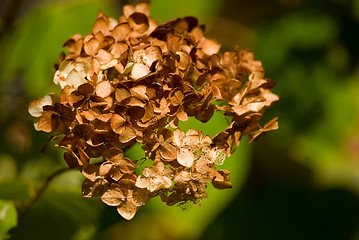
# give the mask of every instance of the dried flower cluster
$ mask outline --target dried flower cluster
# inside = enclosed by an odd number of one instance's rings
[[[209,182],[219,189],[231,188],[229,171],[216,169],[240,142],[241,137],[248,134],[252,141],[264,132],[279,128],[275,118],[263,127],[256,122],[262,117],[264,110],[280,99],[269,90],[274,86],[274,82],[264,78],[264,71],[260,62],[254,60],[253,52],[237,49],[219,54],[221,45],[215,40],[207,37],[203,34],[204,26],[199,26],[196,18],[190,17],[174,20],[158,26],[153,18],[149,17],[149,2],[140,2],[136,6],[126,5],[123,9],[123,15],[118,20],[108,17],[100,11],[93,26],[92,32],[83,37],[79,34],[73,36],[63,45],[69,52],[62,55],[54,77],[54,83],[60,85],[62,89],[60,95],[50,94],[41,99],[34,99],[29,106],[29,113],[36,118],[35,128],[61,137],[57,145],[66,150],[64,158],[70,168],[78,168],[86,178],[83,184],[83,195],[87,197],[101,196],[102,201],[111,206],[117,206],[118,212],[126,219],[132,219],[139,207],[147,203],[151,197],[159,196],[167,206],[190,201],[194,202],[207,197],[206,187]],[[200,130],[190,130],[184,134],[178,127],[179,121],[187,121],[189,117],[193,117],[205,123],[210,120],[215,111],[219,111],[232,120],[228,128],[213,137],[203,136]],[[143,160],[133,160],[124,156],[124,149],[137,142],[141,144],[145,155]],[[99,163],[94,163],[93,159],[100,159]],[[141,166],[143,161],[147,163],[146,167]]]

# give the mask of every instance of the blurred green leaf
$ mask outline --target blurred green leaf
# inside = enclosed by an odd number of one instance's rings
[[[97,224],[103,205],[99,199],[92,199],[81,197],[81,185],[75,182],[65,185],[66,179],[84,179],[79,172],[67,172],[62,175],[58,181],[51,182],[50,186],[46,190],[39,200],[21,220],[17,228],[14,229],[12,233],[12,239],[30,239],[45,240],[50,239],[57,240],[70,239],[74,236],[81,236],[85,237],[83,233],[80,233],[81,229],[90,229]]]
[[[0,239],[2,239],[2,237],[6,237],[6,233],[11,229],[17,225],[17,213],[16,209],[13,204],[13,203],[9,201],[5,201],[0,199]]]
[[[104,11],[108,16],[115,16],[112,0],[99,1],[93,0],[80,0],[78,1],[69,1],[61,2],[52,1],[31,13],[19,22],[16,30],[14,34],[3,40],[1,47],[2,56],[0,63],[3,81],[0,82],[2,84],[19,75],[25,76],[27,80],[27,92],[32,96],[41,97],[49,92],[59,91],[52,81],[53,77],[53,65],[58,62],[59,55],[64,49],[62,46],[64,42],[76,33],[86,34],[92,30],[92,26],[99,10]]]
[[[258,30],[260,43],[256,48],[256,55],[259,60],[260,58],[267,70],[270,69],[270,72],[275,71],[282,71],[282,69],[288,65],[288,55],[291,51],[296,49],[298,50],[307,51],[310,49],[323,48],[336,38],[338,34],[338,27],[336,22],[330,15],[322,14],[315,14],[303,12],[296,12],[294,13],[285,15],[285,16],[274,22],[264,23]]]
[[[0,181],[0,198],[16,201],[21,202],[29,201],[30,199],[29,185],[24,181],[19,179],[15,179],[13,180],[6,180]]]
[[[151,16],[155,18],[159,23],[162,23],[174,19],[182,17],[190,16],[194,16],[198,18],[200,23],[204,23],[208,21],[212,17],[216,15],[220,10],[223,3],[222,1],[210,0],[197,0],[195,1],[189,0],[173,1],[163,0],[151,0]]]
[[[0,172],[0,181],[4,179],[10,179],[15,177],[17,173],[17,167],[16,162],[12,156],[8,154],[1,154],[0,157],[0,167],[1,165]]]

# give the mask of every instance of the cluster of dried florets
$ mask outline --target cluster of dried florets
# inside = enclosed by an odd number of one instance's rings
[[[273,81],[264,78],[264,71],[259,61],[255,61],[252,52],[244,50],[232,50],[219,55],[220,45],[216,40],[204,36],[203,26],[199,26],[196,18],[190,17],[174,20],[158,26],[149,15],[149,2],[141,2],[134,6],[126,5],[123,9],[124,14],[118,21],[99,12],[91,33],[83,37],[77,33],[63,45],[70,52],[62,55],[54,77],[54,82],[62,87],[60,96],[53,94],[32,101],[29,106],[29,113],[36,118],[35,126],[37,130],[52,132],[61,139],[57,145],[66,150],[64,158],[70,168],[78,168],[86,178],[83,184],[83,195],[87,197],[101,196],[102,201],[111,206],[117,206],[118,211],[125,219],[131,219],[141,205],[145,205],[153,196],[160,196],[163,202],[169,205],[191,201],[195,202],[208,196],[205,190],[208,183],[219,189],[230,188],[229,171],[216,169],[234,149],[234,145],[238,145],[242,136],[249,134],[251,141],[263,133],[277,128],[276,118],[262,127],[256,122],[262,117],[263,111],[277,101],[279,97],[269,91],[274,85]],[[231,119],[229,127],[212,138],[208,136],[203,137],[201,131],[191,130],[185,133],[178,128],[179,121],[187,121],[190,116],[204,122],[209,121],[215,111],[219,111]],[[124,149],[137,142],[143,146],[147,167],[140,167],[143,161],[130,159],[124,156]]]

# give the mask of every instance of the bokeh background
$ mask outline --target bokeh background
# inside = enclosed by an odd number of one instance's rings
[[[169,207],[154,199],[140,210],[132,221],[123,220],[114,207],[108,207],[98,199],[88,199],[81,196],[82,175],[74,171],[67,171],[52,180],[43,194],[30,210],[17,221],[17,211],[26,208],[49,176],[66,166],[61,151],[49,145],[43,155],[40,150],[50,137],[47,133],[35,132],[26,106],[32,99],[59,90],[52,82],[54,65],[63,49],[62,44],[75,33],[87,34],[92,30],[92,25],[99,10],[112,17],[120,17],[122,5],[137,1],[120,0],[1,0],[0,9],[0,240],[12,226],[8,236],[12,239],[92,240],[96,239],[167,240],[176,239],[307,240],[359,240],[359,0],[174,0],[152,0],[151,15],[161,23],[177,17],[196,16],[206,27],[207,35],[216,38],[223,44],[222,50],[230,50],[235,46],[252,49],[265,68],[267,77],[274,79],[277,84],[273,91],[281,97],[280,101],[265,113],[268,120],[278,115],[280,129],[269,133],[254,143],[248,144],[248,139],[244,139],[236,153],[226,160],[224,168],[230,169],[233,188],[228,190],[215,190],[209,187],[209,198],[204,200],[201,207],[190,206],[184,211],[178,207]],[[200,128],[207,134],[213,135],[226,126],[221,117],[215,117],[208,124],[200,124],[192,120],[182,127]],[[126,153],[131,157],[144,156],[136,147]]]

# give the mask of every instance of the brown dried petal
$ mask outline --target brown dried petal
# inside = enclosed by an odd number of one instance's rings
[[[74,127],[73,132],[74,136],[78,138],[82,138],[86,140],[90,139],[92,135],[94,128],[95,127],[91,124],[79,124]]]
[[[198,47],[207,55],[210,56],[219,52],[221,45],[217,40],[208,38],[204,38],[206,39],[201,42],[200,43]]]
[[[130,100],[131,96],[131,95],[130,91],[126,88],[122,87],[115,89],[115,97],[117,101],[121,104],[122,103],[124,103]]]
[[[121,130],[121,128],[126,121],[122,116],[117,114],[113,114],[111,118],[110,124],[111,122],[111,127],[115,133],[120,134]]]
[[[167,161],[171,161],[176,159],[177,157],[177,151],[176,147],[171,144],[163,142],[159,147],[159,152],[162,158]]]
[[[217,134],[213,137],[213,140],[212,140],[215,145],[221,148],[221,147],[225,145],[229,137],[229,133],[227,132],[221,132]]]
[[[121,171],[121,172],[126,173],[132,173],[135,169],[136,168],[134,162],[129,159],[123,159],[121,160],[117,163],[118,167]]]
[[[131,14],[128,20],[129,25],[136,31],[142,33],[146,32],[148,30],[149,26],[149,22],[147,16],[142,13],[136,12],[132,14]]]
[[[202,174],[208,173],[207,172],[209,169],[208,163],[207,159],[203,158],[198,159],[195,163],[195,167],[196,171]]]
[[[64,159],[68,165],[70,169],[71,168],[74,168],[79,166],[80,165],[78,160],[79,159],[75,157],[72,153],[73,152],[65,152],[64,155]]]
[[[103,98],[105,98],[109,96],[112,93],[113,89],[113,88],[110,82],[108,81],[100,81],[96,86],[95,91],[97,95]]]
[[[123,14],[126,18],[130,18],[128,17],[135,12],[135,7],[131,5],[127,4],[129,5],[124,5],[123,8]]]
[[[155,46],[151,46],[145,49],[145,64],[149,67],[151,67],[152,63],[160,59],[162,55],[161,49],[159,47]]]
[[[232,188],[232,183],[231,185],[229,174],[231,173],[227,170],[218,170],[215,178],[212,183],[215,188],[219,189],[223,189]]]
[[[98,52],[97,56],[96,54],[96,59],[98,60],[101,65],[107,64],[108,63],[113,59],[113,55],[107,51],[102,49],[101,48]]]
[[[260,102],[252,102],[245,105],[236,105],[232,107],[232,110],[239,116],[241,116],[248,113],[257,112],[261,111],[265,106],[266,104],[266,102],[262,101]]]
[[[135,205],[140,206],[144,205],[149,201],[150,197],[150,196],[149,192],[145,189],[136,189],[132,194],[133,200],[135,204]]]
[[[232,188],[232,183],[229,181],[220,181],[214,180],[212,183],[212,185],[216,188],[221,190],[223,189]]]
[[[136,187],[141,188],[146,188],[148,187],[150,183],[150,179],[149,178],[142,175],[141,175],[137,178],[136,183]]]
[[[106,176],[110,171],[113,167],[113,163],[112,163],[108,161],[107,161],[102,164],[101,165],[99,168],[99,174],[102,176]]]
[[[112,186],[116,184],[111,184],[111,187],[101,196],[101,200],[106,204],[110,206],[118,206],[124,202],[126,198],[122,191],[121,190],[118,186],[114,187]]]
[[[116,41],[122,41],[126,39],[131,31],[131,29],[128,23],[122,23],[118,25],[113,29],[113,35]]]
[[[124,126],[120,127],[118,132],[119,136],[119,141],[122,143],[126,143],[130,141],[135,138],[136,138],[137,135],[135,131],[130,127],[126,124]]]
[[[144,1],[140,1],[142,2],[138,2],[135,7],[135,11],[138,12],[145,14],[147,16],[149,16],[150,12],[150,2]]]
[[[108,19],[105,19],[104,17],[101,17],[97,18],[93,26],[92,32],[95,34],[101,31],[103,34],[107,34],[109,30],[108,27],[109,23]]]
[[[154,111],[154,108],[152,104],[150,103],[146,105],[144,109],[145,112],[141,120],[144,122],[146,122],[154,118],[156,115]]]
[[[97,112],[92,109],[87,109],[89,110],[84,110],[78,113],[86,119],[90,121],[91,121],[95,120],[99,113],[100,112]]]
[[[199,26],[197,26],[193,28],[190,34],[191,38],[193,38],[193,40],[195,44],[202,40],[204,38],[204,34],[202,28]]]
[[[253,131],[255,132],[249,134],[250,139],[250,143],[260,136],[266,132],[273,130],[275,130],[279,128],[277,120],[279,118],[277,117],[273,119],[266,124],[265,124],[263,128],[261,128],[257,131]]]
[[[121,189],[130,190],[134,189],[137,177],[136,179],[136,174],[124,174],[124,175],[118,183]]]
[[[111,46],[111,51],[110,49],[111,54],[115,57],[113,58],[120,58],[122,55],[123,54],[128,50],[128,45],[126,43],[120,42],[118,43],[116,43]]]
[[[141,119],[144,116],[145,112],[145,111],[142,104],[140,106],[136,106],[130,105],[131,107],[128,109],[127,113],[130,119],[137,120]],[[132,99],[134,99],[133,97]],[[130,102],[129,104],[131,104]]]
[[[84,44],[84,49],[85,53],[89,55],[89,56],[93,56],[94,57],[98,52],[100,48],[100,44],[98,40],[95,38],[91,38],[89,41]]]
[[[78,156],[81,162],[81,165],[87,166],[89,163],[90,158],[89,157],[86,153],[83,148],[79,147],[77,148],[78,150]]]
[[[186,53],[182,51],[179,51],[175,53],[179,56],[178,67],[181,70],[186,70],[189,64],[191,59],[190,60],[190,56]]]
[[[177,106],[181,104],[183,100],[184,96],[182,92],[183,91],[178,90],[174,92],[170,98],[170,100],[173,106]]]
[[[212,117],[214,113],[215,107],[214,105],[209,105],[209,107],[197,112],[195,116],[196,118],[197,119],[203,122],[208,122]]]
[[[93,85],[89,83],[84,83],[86,84],[83,84],[78,87],[78,91],[81,95],[86,96],[88,96],[93,93],[94,89],[94,86]]]
[[[118,212],[121,216],[127,220],[131,220],[133,218],[137,211],[138,210],[138,206],[136,206],[134,202],[130,201],[127,199],[125,203],[117,207]]]
[[[96,182],[92,181],[88,179],[85,179],[82,185],[82,195],[85,197],[96,197],[102,195],[102,193],[100,189],[103,189],[103,186],[98,186],[100,185]]]
[[[40,117],[37,128],[42,131],[47,132],[51,132],[57,129],[58,125],[58,121],[57,121],[55,116],[54,115],[55,113],[51,111],[45,111],[41,117]]]
[[[176,114],[177,118],[181,121],[186,121],[188,120],[188,116],[186,112],[184,110],[183,106],[179,106],[179,107]]]
[[[147,94],[146,96],[146,91],[147,87],[144,85],[138,85],[130,89],[132,96],[136,97],[142,100],[149,100]]]
[[[64,47],[70,51],[68,52],[70,52],[74,53],[78,55],[80,54],[83,43],[83,40],[81,34],[75,34],[67,41],[63,44],[63,48]]]
[[[87,166],[83,168],[82,173],[86,178],[92,181],[96,181],[96,179],[99,174],[99,167],[95,165],[90,164],[90,165]]]

